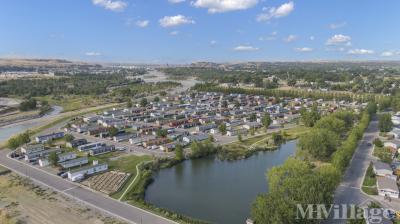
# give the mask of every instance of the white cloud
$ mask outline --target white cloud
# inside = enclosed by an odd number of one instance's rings
[[[177,36],[179,33],[179,31],[172,31],[168,34],[172,36]]]
[[[309,52],[313,51],[313,49],[308,47],[304,47],[300,48],[295,48],[294,50],[298,52]]]
[[[395,52],[389,51],[384,51],[386,52],[382,52],[381,55],[383,57],[391,57],[395,55]]]
[[[97,56],[101,56],[102,54],[98,52],[86,52],[85,54],[86,56],[90,56],[94,57]]]
[[[357,55],[361,55],[374,54],[374,51],[373,50],[365,49],[352,49],[348,51],[348,54]]]
[[[196,0],[191,4],[194,6],[200,8],[207,8],[209,13],[221,13],[230,11],[243,10],[254,7],[254,6],[258,4],[258,0]]]
[[[186,1],[184,0],[168,0],[169,3],[176,4],[181,3]]]
[[[391,57],[395,56],[400,55],[400,51],[385,51],[381,53],[381,56],[384,57]]]
[[[298,37],[295,35],[290,35],[283,39],[285,42],[291,42],[295,41]]]
[[[351,46],[351,37],[349,36],[344,35],[340,34],[336,34],[327,40],[326,45],[340,45]]]
[[[211,46],[213,46],[217,44],[217,41],[215,40],[211,40],[210,43]]]
[[[287,16],[294,10],[294,4],[293,2],[289,2],[283,4],[277,8],[276,7],[268,8],[263,8],[263,13],[259,14],[257,17],[257,21],[261,22],[270,20],[271,19],[275,18],[279,18]]]
[[[190,18],[186,17],[182,15],[178,15],[174,16],[166,16],[159,20],[159,22],[161,26],[166,28],[169,27],[173,27],[186,24],[195,24],[195,21]]]
[[[139,20],[135,22],[136,26],[143,28],[147,27],[149,25],[150,21],[148,20]]]
[[[313,40],[314,42],[315,38],[314,36],[310,36],[309,38],[312,42]]]
[[[123,11],[128,5],[125,1],[117,0],[92,0],[92,3],[95,5],[100,6],[108,10],[115,11]]]
[[[241,52],[248,51],[255,51],[259,50],[259,48],[248,45],[240,45],[236,47],[232,50],[237,51],[243,51]]]
[[[329,28],[332,29],[336,29],[341,28],[347,25],[347,23],[345,22],[341,22],[343,23],[334,23],[329,25]]]

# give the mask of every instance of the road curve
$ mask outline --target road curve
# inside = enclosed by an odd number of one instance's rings
[[[128,204],[103,195],[103,194],[84,188],[83,188],[76,184],[66,180],[35,167],[26,164],[22,162],[8,157],[9,150],[0,150],[0,164],[5,167],[15,172],[20,175],[28,177],[36,183],[42,186],[47,187],[64,194],[76,200],[84,203],[94,208],[107,213],[115,217],[133,224],[175,224],[176,222],[169,220],[165,218]]]

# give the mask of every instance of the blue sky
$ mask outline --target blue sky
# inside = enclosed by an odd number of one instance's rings
[[[1,0],[0,5],[0,26],[2,31],[0,37],[0,57],[49,58],[63,58],[72,60],[149,63],[186,63],[197,61],[231,62],[236,61],[283,61],[306,60],[400,60],[400,1],[396,0],[379,1],[375,0],[56,0]]]

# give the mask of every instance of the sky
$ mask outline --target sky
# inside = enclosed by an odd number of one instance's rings
[[[57,58],[98,62],[163,63],[187,63],[199,61],[226,62],[251,61],[299,61],[322,60],[400,60],[400,0],[375,0],[0,0],[0,58]]]

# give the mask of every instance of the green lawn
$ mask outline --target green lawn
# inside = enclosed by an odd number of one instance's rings
[[[109,168],[114,170],[118,170],[124,172],[131,173],[134,177],[136,174],[136,165],[142,162],[153,160],[151,156],[137,156],[131,155],[133,156],[128,156],[122,157],[117,160],[110,160],[109,163]]]
[[[89,96],[91,95],[83,96],[68,95],[66,96],[51,96],[35,97],[39,100],[45,100],[51,105],[57,105],[63,107],[63,112],[73,111],[85,108],[92,107],[103,104],[105,103],[103,99],[102,99],[97,96]]]
[[[224,147],[228,149],[233,151],[238,150],[246,150],[250,148],[248,147],[254,144],[254,143],[259,142],[257,145],[260,146],[266,146],[268,140],[271,138],[272,134],[268,133],[269,134],[264,134],[253,137],[245,138],[247,136],[243,136],[243,141],[241,142],[237,141],[226,145]],[[285,136],[285,138],[289,140],[291,139],[295,139],[302,135],[310,130],[310,128],[303,126],[295,126],[295,127],[288,129],[284,130]],[[264,141],[260,141],[264,139],[266,140]]]
[[[367,187],[363,186],[362,189],[362,191],[369,195],[378,195],[377,188],[375,187]]]
[[[372,163],[371,163],[368,168],[365,175],[363,183],[362,190],[363,191],[367,194],[372,195],[376,195],[378,194],[376,184],[376,180],[377,182],[375,175],[373,171]]]
[[[124,172],[129,173],[131,174],[129,178],[125,183],[121,190],[111,195],[111,197],[116,198],[114,199],[119,199],[124,191],[128,188],[130,184],[134,179],[136,175],[136,166],[141,163],[144,162],[153,160],[151,156],[127,156],[125,157],[121,157],[121,158],[117,160],[109,161],[109,168],[113,170],[116,170]],[[135,182],[137,182],[133,184],[131,188],[134,188],[140,180],[142,178],[137,178]]]

